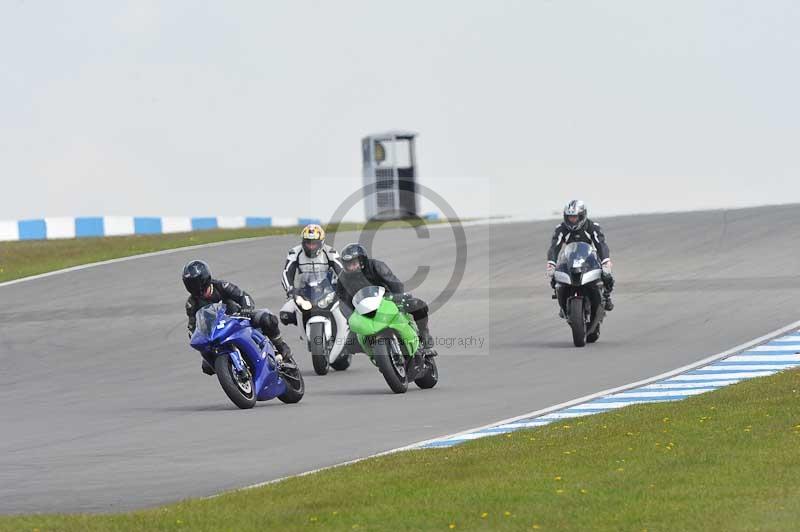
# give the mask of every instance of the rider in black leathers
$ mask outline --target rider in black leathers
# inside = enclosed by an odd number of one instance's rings
[[[236,314],[249,318],[254,326],[259,328],[270,340],[274,346],[276,351],[286,361],[291,360],[291,349],[281,337],[279,328],[278,317],[267,309],[255,309],[255,303],[251,296],[234,284],[223,280],[213,279],[209,267],[205,262],[198,260],[193,260],[184,267],[182,278],[185,286],[190,295],[186,302],[185,308],[188,319],[188,331],[190,338],[196,327],[196,312],[205,306],[215,303],[222,302],[226,305],[226,309],[229,314]],[[205,374],[214,375],[213,368],[203,360],[202,368]]]
[[[588,218],[586,206],[582,200],[572,200],[565,206],[563,214],[564,221],[556,227],[547,256],[547,274],[551,281],[551,286],[555,286],[553,274],[560,249],[563,245],[573,242],[585,242],[590,244],[596,249],[597,255],[603,267],[603,271],[601,276],[604,286],[603,298],[605,302],[605,310],[610,311],[615,307],[610,297],[614,286],[614,279],[611,272],[612,264],[610,257],[610,251],[600,226]]]
[[[417,325],[420,339],[420,353],[424,356],[435,356],[434,340],[429,331],[428,305],[423,300],[405,293],[403,283],[394,274],[387,264],[379,260],[369,258],[366,250],[361,244],[350,244],[342,250],[341,256],[343,265],[343,271],[339,276],[336,290],[342,312],[348,320],[353,311],[352,298],[360,289],[369,286],[382,286],[391,294],[402,297],[402,306],[405,311],[410,313]]]

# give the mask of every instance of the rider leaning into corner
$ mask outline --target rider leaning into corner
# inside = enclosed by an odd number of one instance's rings
[[[188,331],[190,338],[196,329],[196,312],[205,306],[216,303],[223,302],[226,306],[227,312],[249,318],[254,326],[260,328],[273,344],[277,353],[287,362],[291,360],[291,349],[281,337],[277,317],[267,309],[255,309],[255,303],[251,297],[237,286],[229,282],[213,278],[209,267],[203,260],[193,260],[183,268],[182,279],[185,287],[190,294],[185,306],[188,322]],[[213,375],[215,370],[203,359],[202,371],[209,375]]]
[[[615,307],[610,297],[614,286],[614,279],[612,273],[612,262],[610,258],[610,252],[600,225],[589,219],[587,215],[587,208],[582,200],[572,200],[565,207],[563,213],[563,222],[557,226],[553,235],[547,258],[547,274],[551,283],[551,287],[555,288],[554,272],[559,251],[563,245],[573,242],[583,242],[591,244],[595,249],[603,269],[601,277],[604,285],[603,297],[605,310],[610,312]]]
[[[393,273],[387,264],[379,260],[369,258],[366,248],[360,244],[354,243],[346,246],[342,251],[343,272],[339,276],[336,290],[344,316],[348,319],[353,312],[352,298],[360,289],[369,286],[383,286],[389,294],[396,296],[402,296],[401,306],[406,312],[410,313],[417,325],[420,339],[420,349],[419,354],[426,357],[435,356],[434,340],[429,331],[428,305],[424,301],[405,292],[403,283]]]
[[[342,266],[338,254],[333,247],[325,244],[325,230],[318,224],[309,224],[302,229],[301,236],[301,244],[290,249],[286,261],[282,275],[282,283],[288,299],[294,296],[296,273],[322,272],[326,273],[332,270],[337,276],[342,272]]]

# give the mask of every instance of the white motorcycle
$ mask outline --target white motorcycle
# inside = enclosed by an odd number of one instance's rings
[[[331,367],[340,371],[345,370],[350,366],[353,355],[347,347],[350,332],[348,322],[340,310],[340,304],[331,280],[333,273],[315,272],[300,273],[300,285],[295,291],[295,296],[284,304],[280,311],[280,320],[284,325],[295,324],[303,329],[315,372],[319,375],[326,375]]]

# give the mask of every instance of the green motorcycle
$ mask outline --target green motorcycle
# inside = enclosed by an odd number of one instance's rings
[[[421,389],[432,389],[438,383],[438,371],[435,361],[432,357],[423,357],[417,353],[420,343],[417,327],[411,316],[402,310],[402,295],[392,297],[387,295],[385,287],[369,286],[358,291],[352,299],[354,310],[348,321],[350,328],[356,334],[359,343],[372,362],[378,367],[392,391],[396,393],[406,393],[410,379]]]

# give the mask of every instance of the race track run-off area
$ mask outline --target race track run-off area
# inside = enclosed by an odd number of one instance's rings
[[[375,368],[361,355],[347,371],[316,377],[296,327],[284,329],[306,378],[306,396],[297,406],[271,401],[241,412],[226,399],[216,380],[201,373],[199,356],[188,347],[183,310],[185,295],[179,275],[184,262],[197,257],[207,260],[217,276],[238,283],[254,296],[258,305],[277,310],[284,301],[279,278],[286,252],[296,237],[271,237],[120,262],[0,287],[3,307],[0,323],[0,424],[5,430],[0,445],[0,513],[61,512],[107,512],[152,506],[276,479],[486,425],[659,375],[745,343],[797,320],[800,228],[786,222],[800,216],[800,206],[787,206],[739,210],[624,217],[601,219],[616,266],[615,310],[606,318],[599,343],[580,349],[573,347],[568,327],[558,316],[544,273],[545,253],[555,221],[465,226],[467,261],[462,282],[431,318],[431,331],[440,340],[440,384],[431,391],[411,387],[406,395],[393,395]],[[440,227],[421,239],[413,230],[391,229],[374,236],[374,255],[387,261],[401,278],[410,279],[421,265],[431,267],[415,294],[434,301],[446,286],[454,267],[456,243],[450,230]],[[793,335],[720,361],[711,369],[697,369],[628,393],[644,400],[665,389],[679,397],[738,379],[745,373],[759,374],[796,364]],[[359,237],[359,233],[343,233],[334,238],[337,248]],[[621,403],[618,398],[598,398],[586,405]]]

